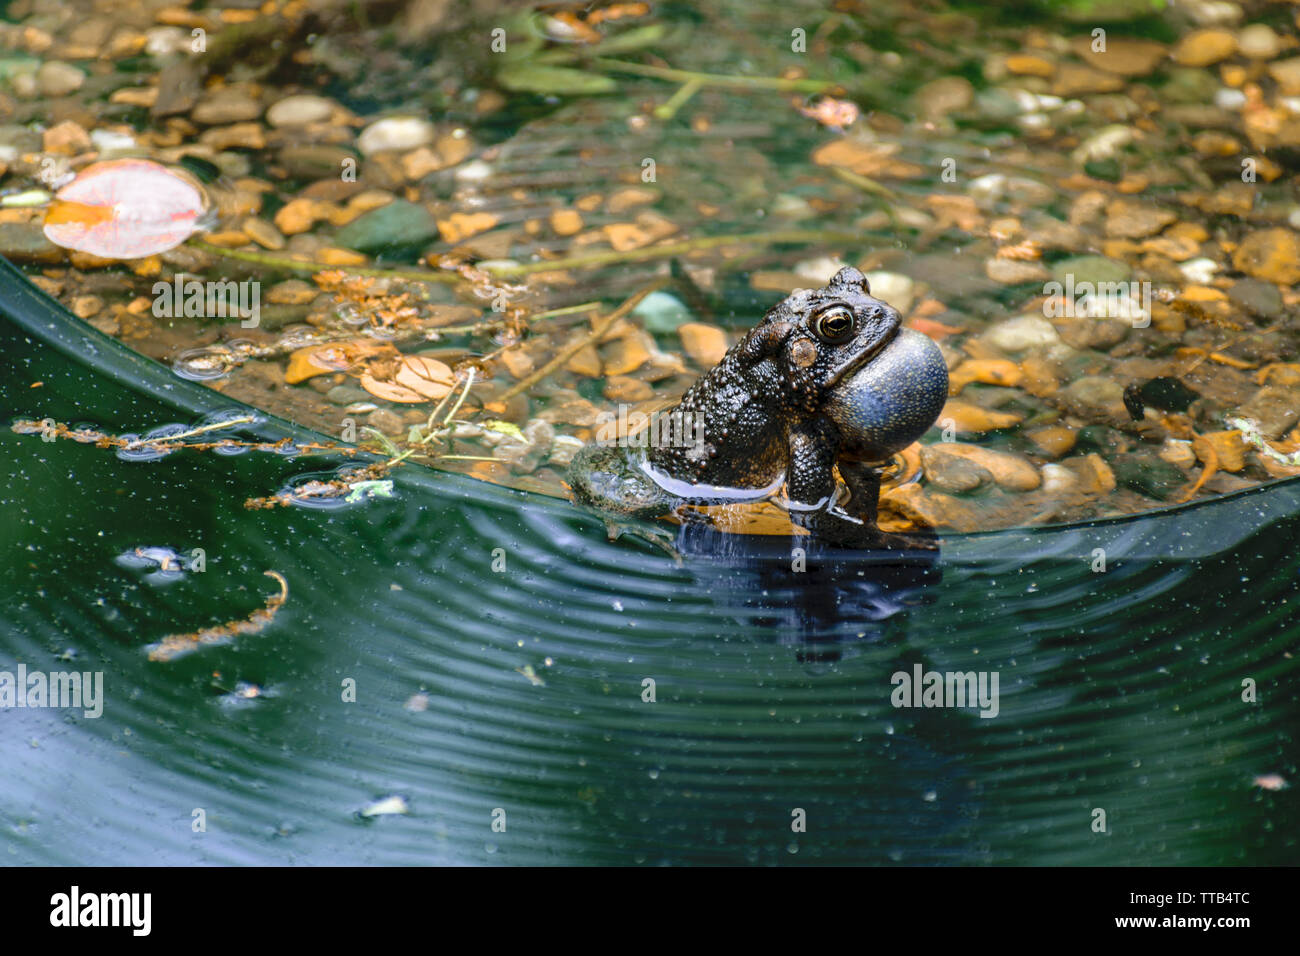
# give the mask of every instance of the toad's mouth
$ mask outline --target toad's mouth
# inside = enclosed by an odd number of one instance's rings
[[[839,366],[831,371],[826,381],[828,386],[837,385],[843,378],[852,374],[875,357],[896,338],[901,327],[901,319],[896,321],[884,336],[870,347],[859,352]]]

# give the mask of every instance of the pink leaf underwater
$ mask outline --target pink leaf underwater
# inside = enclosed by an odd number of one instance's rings
[[[205,226],[211,206],[203,186],[187,173],[144,159],[119,159],[91,164],[58,193],[48,209],[44,225],[45,235],[56,245],[110,259],[135,259],[159,253],[176,246]]]

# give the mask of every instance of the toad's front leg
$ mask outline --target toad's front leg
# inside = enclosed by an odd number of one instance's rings
[[[841,463],[841,470],[851,494],[848,512],[835,506],[836,486],[834,467],[838,444],[832,431],[813,428],[792,433],[790,439],[790,461],[787,476],[787,492],[792,520],[828,542],[842,547],[868,549],[934,550],[938,544],[932,536],[892,534],[880,531],[876,525],[880,478],[877,468],[857,462]]]
[[[787,496],[791,503],[792,514],[814,514],[833,504],[836,491],[834,468],[839,443],[830,427],[812,425],[792,432],[789,437],[789,462],[786,479]]]
[[[874,526],[877,520],[881,480],[880,468],[869,463],[841,459],[838,464],[840,473],[850,493],[850,497],[844,509],[854,516]]]

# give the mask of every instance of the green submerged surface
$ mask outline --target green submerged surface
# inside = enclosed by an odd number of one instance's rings
[[[175,453],[157,461],[123,461],[111,450],[5,431],[0,432],[0,669],[103,671],[105,704],[98,720],[70,710],[0,710],[0,858],[11,864],[835,863],[854,864],[1283,864],[1296,862],[1297,790],[1260,787],[1258,777],[1296,778],[1298,491],[1292,482],[1163,515],[1078,528],[947,538],[935,565],[887,568],[859,556],[809,553],[807,571],[792,573],[788,541],[751,546],[687,536],[683,567],[636,543],[606,543],[602,527],[566,505],[440,474],[398,470],[395,497],[338,509],[245,510],[243,502],[332,465],[283,455]],[[120,434],[196,420],[230,404],[70,322],[5,274],[0,344],[0,417],[88,422]],[[983,720],[974,709],[892,707],[892,673],[924,669],[999,672],[998,716]],[[146,647],[165,635],[247,616],[275,591],[268,568],[286,577],[290,598],[267,629],[168,663],[148,661]],[[204,548],[207,570],[157,584],[116,559],[141,547]],[[410,813],[363,819],[357,812],[390,794],[403,796]],[[1244,679],[1257,683],[1258,703],[1242,702]],[[194,809],[205,811],[206,832],[193,832]],[[795,811],[806,811],[806,832],[792,832]],[[356,702],[343,702],[344,681],[355,681]],[[242,681],[261,688],[255,699],[236,692]],[[1106,832],[1093,832],[1097,808],[1106,811]],[[646,677],[655,681],[655,703],[643,701]]]

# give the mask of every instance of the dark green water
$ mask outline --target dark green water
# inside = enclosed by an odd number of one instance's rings
[[[792,573],[788,541],[758,546],[686,537],[683,567],[636,543],[608,543],[600,526],[565,505],[434,473],[398,472],[396,498],[335,510],[246,511],[241,503],[327,465],[283,456],[177,453],[155,462],[126,462],[107,450],[2,431],[0,669],[103,671],[106,703],[99,720],[68,710],[0,709],[0,842],[6,863],[765,863],[1279,864],[1297,862],[1297,789],[1262,790],[1257,775],[1296,779],[1299,488],[1291,482],[1164,515],[1071,529],[947,538],[934,566],[884,567],[861,556],[810,553],[806,572]],[[128,432],[193,421],[222,400],[63,320],[6,273],[0,331],[1,417],[47,417]],[[982,720],[974,709],[892,707],[890,674],[919,664],[937,671],[997,671],[1001,688],[998,716]],[[267,568],[289,581],[290,599],[267,629],[168,663],[149,662],[144,648],[164,635],[246,616],[275,590]],[[135,547],[204,548],[208,569],[161,585],[115,560]],[[410,814],[363,821],[355,812],[390,793],[406,798]],[[263,688],[256,700],[229,694],[242,680]],[[1258,702],[1242,702],[1242,680],[1256,682]],[[806,811],[806,832],[791,832],[794,811]],[[207,831],[192,831],[194,809],[205,810]],[[656,702],[643,701],[644,679],[654,679]],[[356,702],[342,701],[344,681],[355,681]],[[1095,809],[1105,810],[1106,832],[1094,832]],[[1106,551],[1106,571],[1094,572],[1096,548]],[[403,708],[420,691],[428,709]]]

